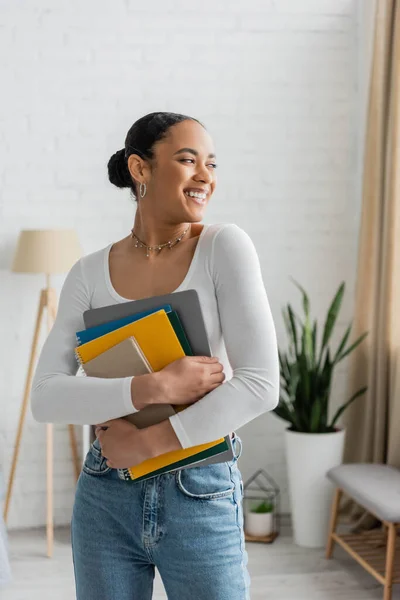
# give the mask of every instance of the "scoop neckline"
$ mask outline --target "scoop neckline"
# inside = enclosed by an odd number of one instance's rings
[[[138,299],[127,298],[119,294],[115,289],[111,281],[109,262],[109,257],[111,249],[115,242],[111,242],[105,249],[104,254],[104,260],[103,262],[105,279],[108,290],[113,298],[120,302],[126,302],[135,301]],[[200,250],[200,247],[206,231],[208,228],[208,224],[203,224],[203,228],[199,235],[198,243],[197,243],[194,254],[191,261],[187,272],[181,284],[174,290],[169,293],[174,293],[183,290],[188,283],[192,275],[195,268]]]

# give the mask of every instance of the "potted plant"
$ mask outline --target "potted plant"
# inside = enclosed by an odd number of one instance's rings
[[[337,424],[339,419],[348,406],[366,391],[367,386],[358,390],[330,417],[329,404],[334,368],[361,343],[368,333],[362,334],[351,346],[346,347],[351,331],[351,323],[347,328],[336,350],[332,350],[329,344],[344,295],[345,283],[341,283],[328,310],[319,345],[317,321],[311,323],[309,298],[303,288],[293,280],[302,293],[303,321],[296,315],[289,304],[282,312],[289,339],[288,352],[279,351],[280,371],[280,401],[274,412],[290,424],[286,431],[285,440],[289,490],[294,539],[298,545],[309,547],[324,547],[326,540],[332,496],[332,485],[326,477],[327,470],[342,463],[345,433]]]
[[[262,537],[270,535],[273,531],[273,516],[274,506],[272,502],[264,500],[258,503],[249,508],[249,510],[245,516],[245,526],[244,526],[246,534],[256,537]]]

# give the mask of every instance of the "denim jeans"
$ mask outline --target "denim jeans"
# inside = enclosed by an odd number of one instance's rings
[[[156,566],[159,572],[169,600],[249,600],[250,578],[247,569],[248,559],[244,541],[242,500],[243,496],[243,482],[237,463],[241,450],[241,439],[235,434],[234,440],[235,456],[231,461],[184,469],[135,483],[121,480],[116,470],[107,466],[96,439],[86,457],[77,486],[71,525],[72,547],[77,600],[151,600]]]

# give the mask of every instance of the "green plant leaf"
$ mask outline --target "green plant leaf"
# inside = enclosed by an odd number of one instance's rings
[[[336,423],[346,408],[360,396],[365,393],[365,391],[369,388],[366,386],[359,390],[343,405],[339,408],[331,422],[331,428],[335,427]]]
[[[305,355],[310,369],[314,363],[313,354],[314,356],[314,348],[312,332],[310,318],[310,303],[309,298],[306,292],[302,286],[292,278],[292,280],[296,286],[302,293],[302,301],[304,313],[305,317],[304,322],[301,322],[302,335],[302,351]]]
[[[312,336],[312,346],[313,348],[312,363],[314,367],[316,363],[317,343],[317,321],[315,320],[313,325]]]
[[[342,282],[328,310],[327,316],[325,321],[322,338],[321,346],[320,359],[319,364],[320,364],[323,352],[328,343],[332,333],[341,305],[344,293],[346,283]]]
[[[324,365],[321,372],[319,381],[320,385],[317,394],[320,399],[321,405],[321,418],[320,429],[324,430],[327,426],[328,417],[329,401],[331,384],[333,372],[333,365],[330,359],[330,348],[328,347],[325,353],[325,360]]]
[[[309,400],[310,396],[310,384],[309,377],[308,364],[307,357],[305,351],[305,341],[303,337],[303,346],[302,351],[299,357],[299,363],[300,387],[303,399],[303,404]]]
[[[309,316],[310,308],[310,304],[308,296],[306,292],[302,286],[295,280],[291,276],[291,278],[294,283],[298,288],[301,291],[303,299],[303,307],[304,313],[306,317]]]
[[[307,365],[307,367],[311,369],[313,365],[313,352],[312,337],[312,333],[309,320],[307,317],[303,325],[302,336],[302,352],[304,355]]]
[[[338,357],[343,350],[347,342],[351,332],[352,324],[350,324],[343,337],[339,345],[336,353],[333,359],[333,363],[337,362]]]
[[[367,337],[368,333],[369,332],[366,332],[360,336],[350,347],[337,358],[337,363],[339,362],[344,358],[351,352]]]
[[[274,506],[272,502],[264,501],[258,505],[249,512],[256,513],[269,513],[273,512],[274,508]]]
[[[280,367],[281,375],[286,379],[290,379],[290,371],[288,367],[287,362],[282,354],[278,348],[278,352]]]
[[[310,432],[313,433],[317,433],[320,426],[321,408],[321,403],[318,398],[315,398],[314,402],[312,405],[311,413]]]
[[[288,422],[293,426],[295,426],[295,423],[293,421],[292,414],[288,406],[285,402],[280,402],[278,405],[273,411],[277,416],[283,420]]]
[[[293,345],[294,353],[297,357],[298,351],[298,343],[297,330],[295,320],[295,315],[289,303],[288,305],[288,313],[291,330]]]
[[[282,314],[283,319],[286,331],[290,334],[290,325],[289,318],[287,310],[288,309],[284,307],[281,312]]]

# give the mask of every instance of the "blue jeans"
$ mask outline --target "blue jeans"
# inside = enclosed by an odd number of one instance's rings
[[[77,600],[152,600],[155,566],[159,571],[169,600],[249,600],[250,578],[247,569],[248,558],[244,543],[242,502],[243,494],[243,482],[237,463],[241,450],[241,439],[235,434],[234,440],[235,456],[231,461],[179,470],[136,483],[120,480],[116,469],[108,468],[96,439],[86,457],[77,487],[71,525],[72,546]]]

